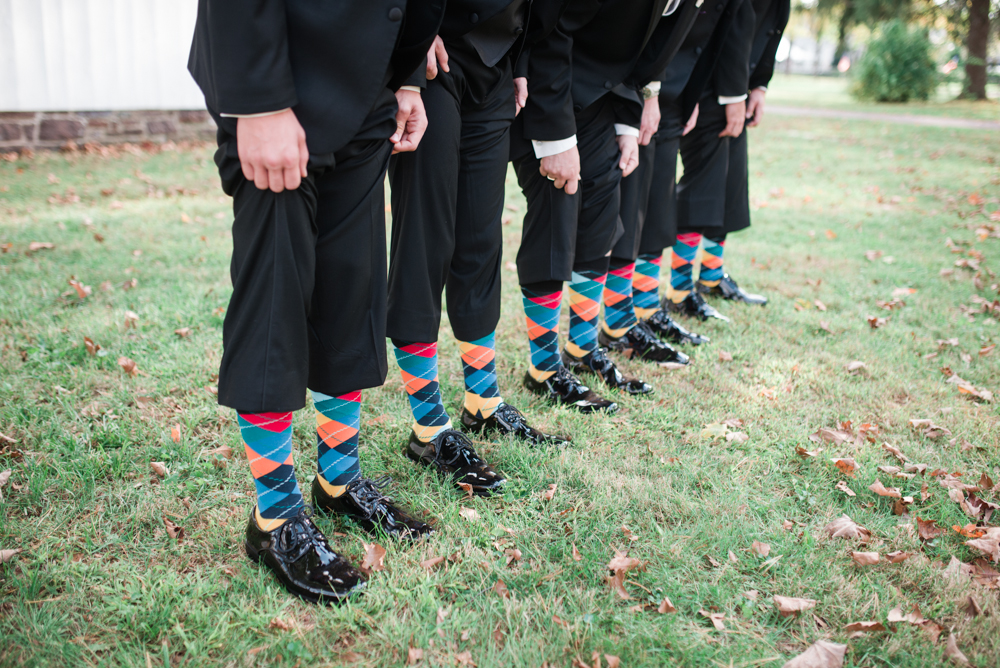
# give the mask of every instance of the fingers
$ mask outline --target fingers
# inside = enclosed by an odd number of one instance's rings
[[[243,174],[247,181],[255,182],[255,170],[252,164],[244,157],[240,155],[240,161]]]
[[[297,189],[301,183],[301,174],[297,165],[294,167],[287,168],[283,170],[283,188],[289,190]]]
[[[564,190],[568,195],[572,195],[577,192],[578,188],[579,178],[574,178],[569,180],[565,182]]]
[[[642,146],[647,146],[650,142],[654,133],[646,129],[641,129],[638,143]]]
[[[302,178],[308,177],[308,166],[309,154],[304,132],[303,131],[299,141],[299,171]]]
[[[279,193],[284,190],[284,173],[285,169],[280,168],[269,168],[266,173],[268,183],[263,189],[269,188],[272,192]]]
[[[562,189],[566,186],[567,180],[563,179],[554,179],[553,182],[554,187],[558,189]]]
[[[435,38],[434,46],[436,53],[437,59],[440,69],[447,73],[450,72],[449,65],[449,57],[444,44],[440,37]]]
[[[438,73],[438,67],[435,52],[433,46],[427,53],[426,78],[427,80],[431,80],[435,79]]]

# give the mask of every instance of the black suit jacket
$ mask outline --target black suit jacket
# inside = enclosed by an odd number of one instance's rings
[[[395,90],[419,65],[442,21],[445,0],[199,0],[198,14],[188,67],[206,97],[207,107],[221,127],[235,136],[237,120],[220,114],[251,114],[292,108],[305,131],[310,154],[334,153],[350,141],[386,85]]]
[[[767,86],[773,75],[775,63],[775,55],[790,14],[790,0],[753,0],[756,16],[756,28],[749,59],[749,89]]]
[[[725,38],[712,73],[711,95],[733,97],[747,94],[748,90],[750,53],[755,33],[756,17],[752,0],[745,0],[737,9],[729,31]]]

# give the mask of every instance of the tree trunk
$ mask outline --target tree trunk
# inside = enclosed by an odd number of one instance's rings
[[[834,55],[832,65],[836,69],[842,57],[847,50],[847,36],[848,32],[855,22],[855,16],[853,0],[845,0],[838,25],[838,37],[837,46]]]
[[[969,99],[986,100],[986,63],[989,28],[989,18],[990,0],[970,0],[969,9],[969,24],[966,44],[967,48],[967,55],[965,67],[966,76],[962,96]]]

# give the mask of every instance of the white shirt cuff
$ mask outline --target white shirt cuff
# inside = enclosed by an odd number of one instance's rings
[[[280,110],[250,114],[238,114],[220,113],[220,117],[245,118],[257,118],[280,114],[291,108],[286,108]]]
[[[759,86],[755,88],[755,90],[759,90],[766,93],[768,89],[767,86]]]
[[[625,124],[620,124],[616,123],[614,126],[617,135],[628,135],[636,137],[640,137],[640,133],[639,129]]]
[[[422,92],[419,86],[404,85],[400,86],[399,90],[403,90],[415,92],[419,94]]]
[[[747,100],[748,94],[744,94],[739,96],[718,96],[718,105],[723,106],[740,102]]]
[[[549,141],[531,140],[537,160],[567,151],[577,145],[577,138],[575,134],[570,137],[560,140]]]
[[[682,0],[668,0],[665,8],[663,12],[663,16],[668,16],[674,13],[681,3]]]
[[[650,90],[653,96],[658,96],[661,90],[661,81],[652,81],[647,84],[646,88]]]

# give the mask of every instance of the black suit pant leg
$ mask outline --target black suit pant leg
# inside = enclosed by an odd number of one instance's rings
[[[725,106],[718,104],[717,99],[713,96],[702,96],[697,127],[680,139],[680,152],[684,170],[677,187],[677,233],[695,232],[712,235],[722,234],[727,204],[727,186],[730,145],[730,138],[717,136],[726,127]]]
[[[506,59],[500,66],[488,68],[477,57],[453,59],[450,73],[441,73],[429,83],[422,96],[430,124],[417,152],[393,155],[389,169],[392,198],[393,221],[389,281],[388,336],[397,340],[432,342],[438,339],[444,289],[449,320],[456,338],[467,342],[493,333],[499,321],[501,296],[502,216],[511,124],[514,116],[514,89]]]
[[[749,227],[751,223],[748,188],[748,132],[746,128],[739,137],[730,139],[726,192],[726,203],[723,230],[726,234],[739,231]]]
[[[528,202],[517,260],[519,283],[525,285],[546,281],[567,281],[571,279],[574,265],[593,262],[607,255],[624,232],[619,212],[621,200],[620,194],[621,172],[619,167],[620,153],[615,134],[613,102],[606,96],[577,115],[577,139],[581,165],[581,178],[578,191],[572,195],[554,187],[553,183],[539,172],[540,160],[530,153],[517,157],[514,164],[520,186]]]
[[[304,407],[306,388],[334,396],[383,384],[386,375],[385,332],[386,257],[384,207],[384,174],[392,146],[386,139],[394,130],[395,99],[387,89],[353,141],[333,155],[311,156],[307,176],[298,189],[277,193],[259,189],[242,175],[235,138],[220,130],[220,148],[216,157],[225,191],[234,197],[233,252],[231,267],[233,292],[225,317],[223,336],[224,351],[219,376],[219,403],[242,412],[290,412]]]
[[[647,206],[645,223],[643,227],[639,247],[639,254],[659,254],[664,249],[672,246],[676,243],[677,231],[677,163],[680,141],[680,136],[661,137],[662,130],[654,136],[655,150],[652,168],[653,174]]]

